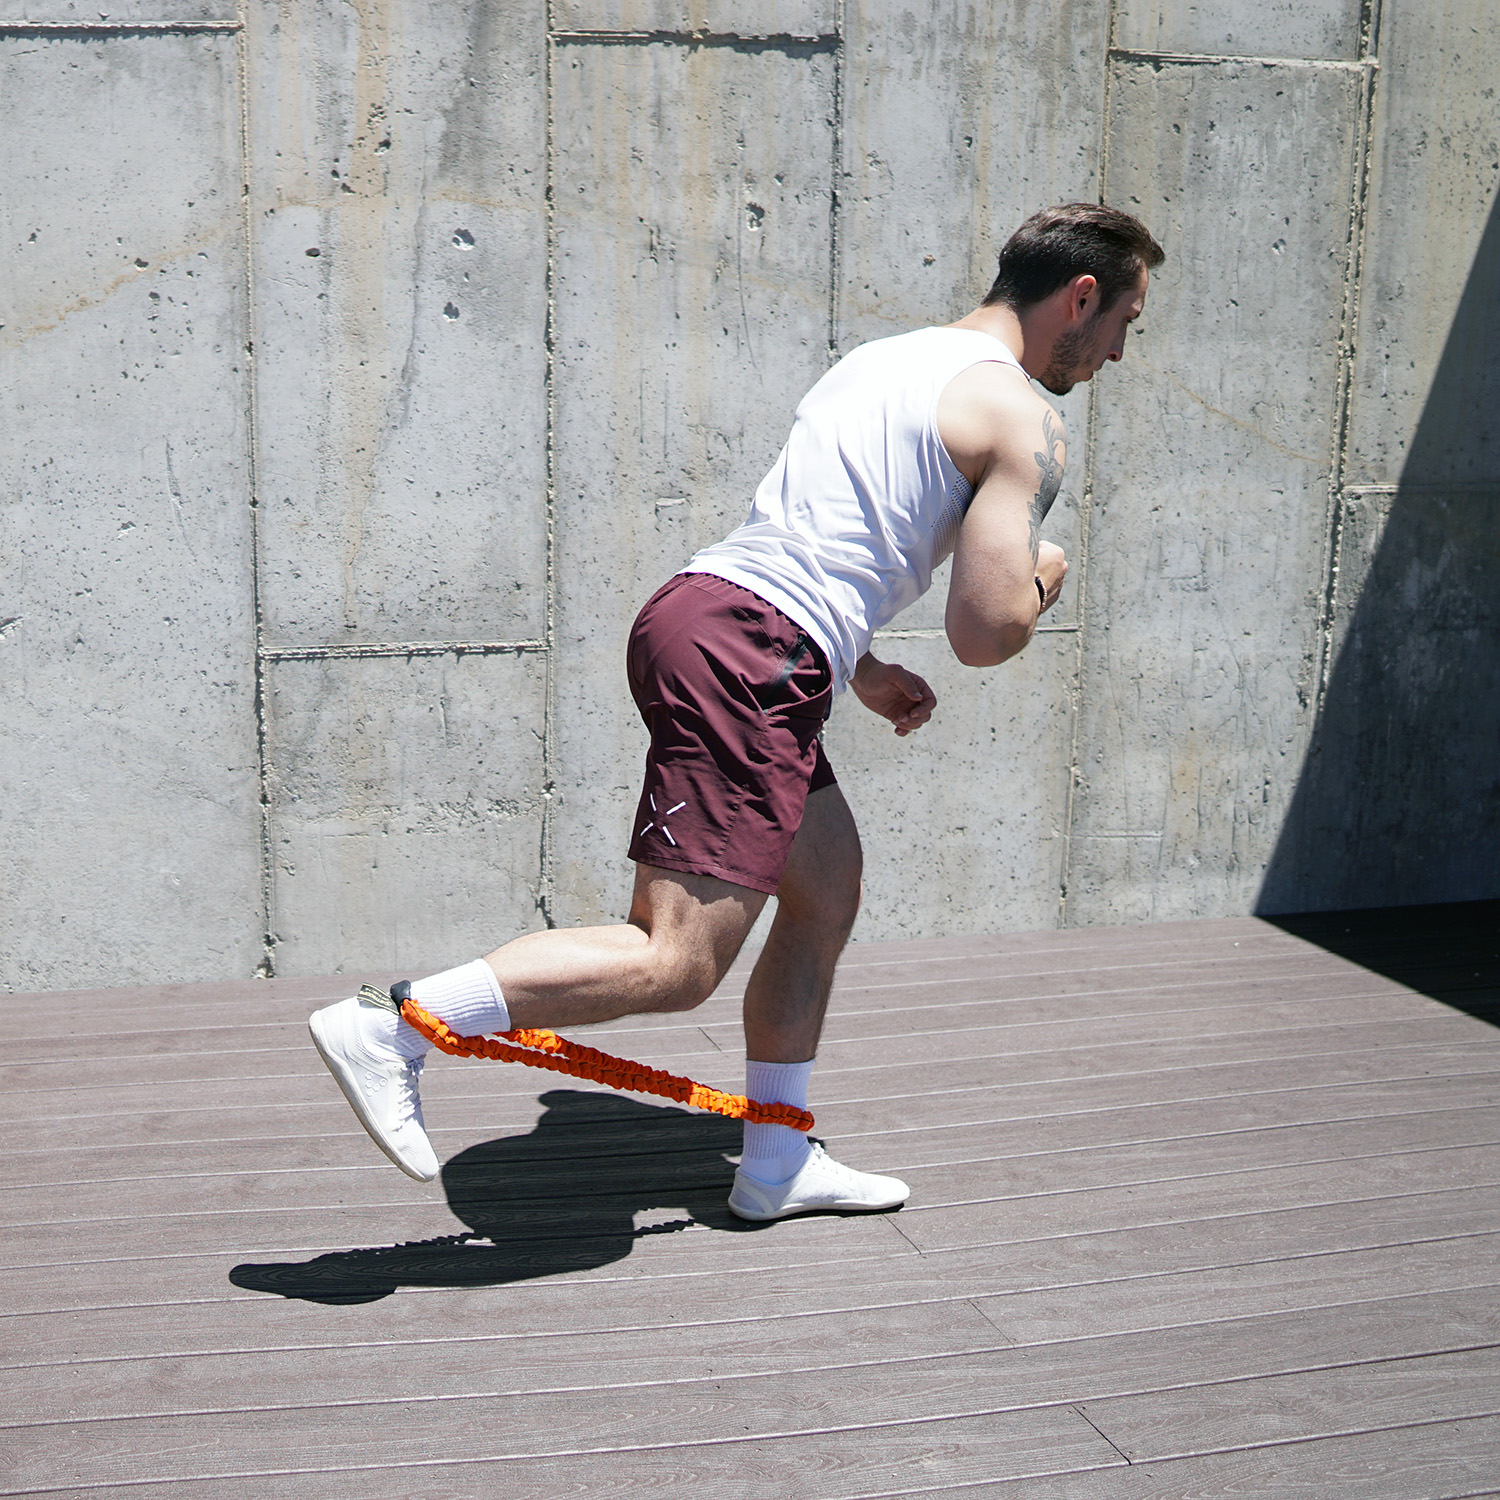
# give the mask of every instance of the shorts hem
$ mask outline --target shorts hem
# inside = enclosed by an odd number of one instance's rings
[[[694,861],[685,857],[660,856],[653,853],[651,857],[640,856],[633,853],[628,856],[637,864],[645,864],[679,873],[699,875],[717,879],[767,895],[773,895],[780,883],[780,875],[773,879],[744,871],[732,869],[714,861]]]

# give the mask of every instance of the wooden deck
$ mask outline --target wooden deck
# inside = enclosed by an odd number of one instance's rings
[[[712,1495],[717,1500],[824,1500],[948,1494],[1084,1500],[1169,1496],[1454,1497],[1500,1494],[1500,1033],[1490,1021],[1500,979],[1500,902],[1458,909],[1273,925],[1252,919],[852,948],[843,967],[813,1092],[820,1133],[843,1160],[910,1180],[913,1201],[899,1214],[742,1226],[723,1207],[739,1136],[733,1124],[515,1066],[435,1060],[423,1094],[444,1177],[427,1187],[400,1176],[360,1132],[305,1037],[307,1011],[352,989],[348,980],[259,982],[0,999],[11,1149],[4,1168],[2,1493],[229,1498]],[[726,1088],[740,1088],[739,971],[692,1017],[595,1029],[588,1040]]]

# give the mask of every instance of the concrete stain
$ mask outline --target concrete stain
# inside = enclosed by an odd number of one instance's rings
[[[0,326],[0,349],[17,348],[62,326],[69,318],[105,304],[122,289],[159,273],[168,266],[179,265],[192,258],[224,245],[233,232],[229,225],[217,225],[208,232],[184,244],[165,250],[154,251],[149,260],[143,257],[131,257],[119,274],[84,291],[78,292],[66,302],[43,311],[37,310],[21,314],[30,320],[21,326],[10,324]]]

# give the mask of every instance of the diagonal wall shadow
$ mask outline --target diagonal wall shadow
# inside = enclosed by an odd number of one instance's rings
[[[1273,926],[1492,1025],[1500,1025],[1500,900],[1266,917]]]
[[[1259,915],[1469,901],[1500,896],[1500,359],[1500,203],[1495,200],[1393,496],[1356,489],[1344,498],[1336,620],[1347,623],[1294,796],[1256,905]]]
[[[409,1244],[329,1253],[303,1263],[248,1263],[235,1266],[228,1277],[235,1286],[320,1303],[344,1304],[376,1301],[403,1286],[454,1287],[487,1286],[604,1266],[627,1257],[641,1238],[702,1225],[722,1230],[751,1231],[757,1228],[732,1216],[725,1205],[743,1132],[738,1121],[602,1094],[560,1088],[541,1095],[545,1110],[531,1134],[486,1142],[462,1151],[443,1166],[441,1179],[452,1211],[470,1232]],[[637,1229],[636,1213],[678,1209],[682,1217]]]

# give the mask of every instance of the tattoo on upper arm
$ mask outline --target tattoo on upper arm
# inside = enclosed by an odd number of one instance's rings
[[[1047,453],[1035,452],[1034,456],[1039,468],[1039,487],[1029,506],[1030,532],[1029,539],[1032,561],[1035,566],[1039,556],[1040,528],[1059,491],[1063,475],[1063,464],[1058,457],[1058,451],[1063,445],[1063,433],[1055,414],[1049,409],[1043,417],[1043,433],[1048,449]]]

